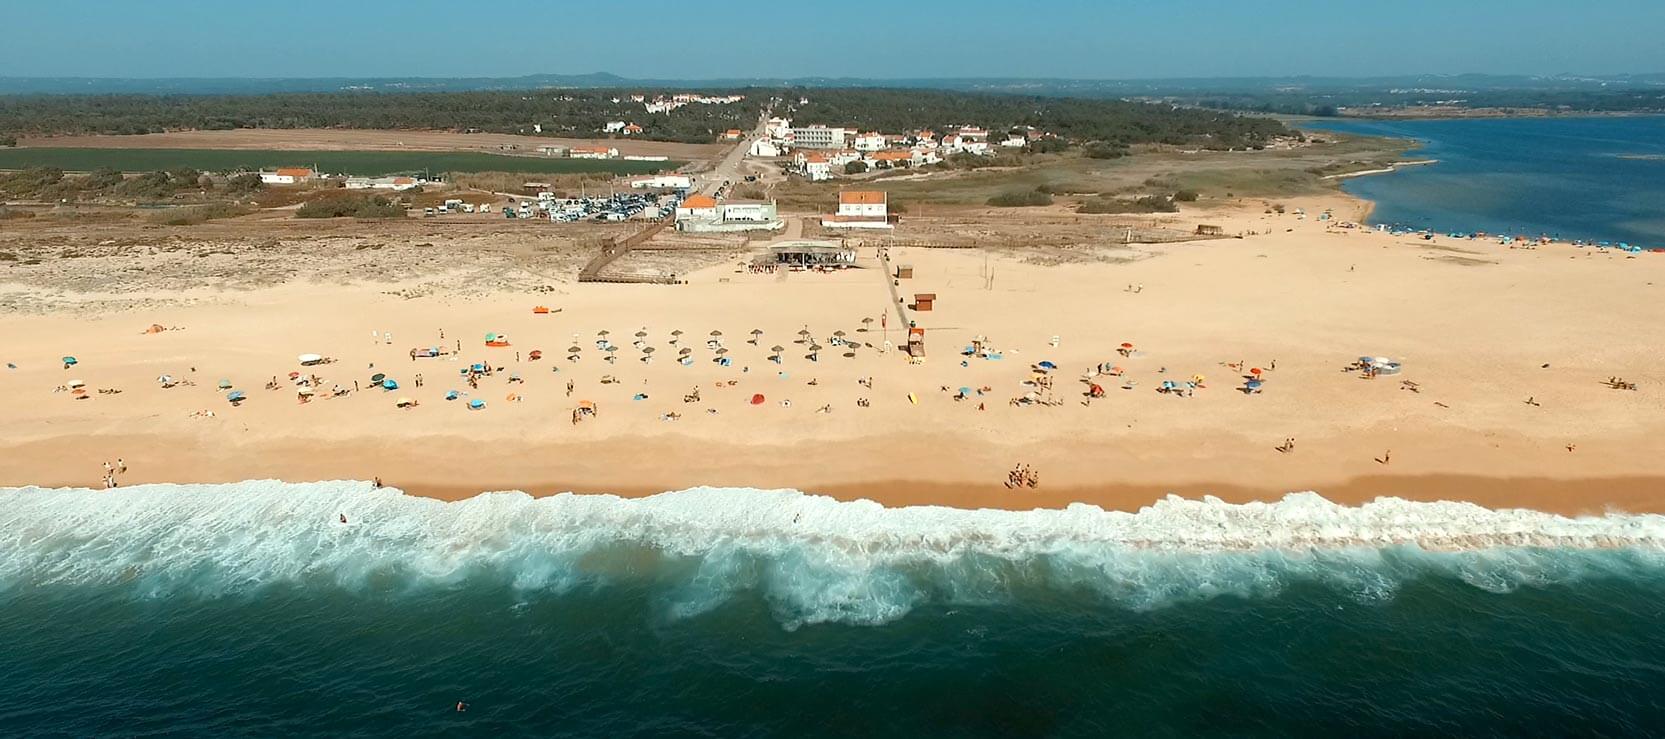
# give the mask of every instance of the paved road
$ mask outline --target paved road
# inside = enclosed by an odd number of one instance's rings
[[[756,127],[724,155],[711,170],[698,175],[699,181],[696,190],[701,194],[712,195],[726,182],[742,182],[744,178],[742,162],[748,151],[752,140],[763,135],[767,121],[761,117]]]

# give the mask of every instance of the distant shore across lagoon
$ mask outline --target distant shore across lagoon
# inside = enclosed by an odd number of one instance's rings
[[[1338,178],[1347,192],[1374,203],[1369,222],[1440,233],[1477,233],[1545,236],[1564,241],[1625,243],[1665,248],[1665,135],[1665,116],[1598,116],[1427,120],[1369,120],[1311,121],[1301,124],[1311,130],[1415,140],[1419,145],[1412,155],[1438,161],[1427,166],[1391,168],[1390,172],[1369,171]],[[1393,173],[1393,177],[1361,176]]]

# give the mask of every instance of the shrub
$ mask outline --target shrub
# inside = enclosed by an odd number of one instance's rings
[[[866,162],[859,160],[855,160],[847,163],[844,168],[844,173],[848,175],[855,175],[864,173],[868,171],[868,166]]]
[[[1049,205],[1053,203],[1052,194],[1036,189],[1025,191],[1010,191],[993,196],[987,201],[988,205],[999,207],[1024,207]]]
[[[1126,146],[1101,142],[1096,142],[1083,147],[1083,152],[1086,157],[1096,159],[1114,159],[1126,156],[1130,153]]]
[[[313,200],[303,204],[295,213],[297,218],[326,218],[343,217],[366,218],[397,218],[405,216],[405,207],[380,195],[370,196],[335,197]]]
[[[1185,189],[1180,189],[1172,195],[1172,200],[1178,202],[1196,202],[1199,197],[1199,193],[1193,190]]]
[[[1077,213],[1090,214],[1132,214],[1166,212],[1174,212],[1178,209],[1168,197],[1149,195],[1133,200],[1126,200],[1108,197],[1101,197],[1083,201],[1077,209]]]
[[[152,216],[150,220],[155,223],[173,226],[195,225],[211,220],[245,215],[253,211],[249,208],[227,203],[212,203],[204,205],[172,209]]]

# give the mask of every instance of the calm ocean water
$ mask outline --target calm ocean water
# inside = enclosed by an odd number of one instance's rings
[[[1354,178],[1344,184],[1346,191],[1376,202],[1372,222],[1449,232],[1484,232],[1618,242],[1665,248],[1665,117],[1621,117],[1399,121],[1328,121],[1312,124],[1312,128],[1360,134],[1415,139],[1423,145],[1412,157],[1438,159],[1437,165],[1408,167],[1395,174]]]
[[[1584,519],[1390,500],[1350,509],[1306,493],[1256,506],[1170,500],[1134,515],[1087,507],[1024,513],[882,508],[783,491],[701,489],[644,499],[496,494],[450,505],[351,483],[249,483],[216,486],[140,486],[112,494],[81,490],[0,489],[0,730],[17,736],[544,734],[586,736],[1643,735],[1665,728],[1665,517],[1639,515]]]

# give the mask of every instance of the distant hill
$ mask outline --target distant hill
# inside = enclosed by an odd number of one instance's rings
[[[825,77],[694,79],[635,79],[599,72],[584,74],[541,74],[511,77],[166,78],[0,77],[0,95],[41,94],[252,94],[355,91],[392,92],[447,92],[517,90],[555,88],[613,88],[634,87],[668,89],[767,87],[843,88],[848,87],[906,88],[1019,93],[1036,95],[1095,97],[1156,96],[1276,92],[1314,94],[1401,90],[1462,93],[1496,91],[1590,92],[1613,88],[1665,88],[1665,74],[1516,76],[1467,74],[1394,76],[1362,78],[1318,77],[1243,77],[1106,80],[1054,78],[887,78]]]

